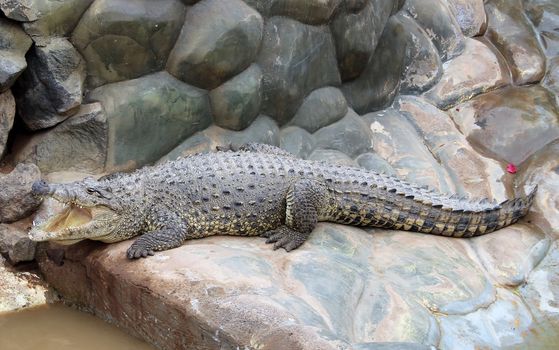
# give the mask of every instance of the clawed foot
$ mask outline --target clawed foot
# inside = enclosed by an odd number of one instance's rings
[[[154,255],[154,251],[138,245],[134,243],[129,247],[127,251],[127,255],[128,259],[132,259],[145,258],[148,256],[152,256]]]
[[[309,234],[299,232],[291,229],[286,226],[283,226],[277,229],[268,231],[260,236],[267,238],[266,243],[274,243],[273,249],[284,248],[288,252],[293,250],[297,248],[303,244],[306,240],[308,238]]]

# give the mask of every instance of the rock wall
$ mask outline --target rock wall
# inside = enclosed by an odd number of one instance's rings
[[[559,7],[554,0],[257,0],[64,0],[0,0],[0,147],[6,175],[0,175],[0,185],[10,189],[10,196],[0,194],[1,231],[12,236],[1,249],[14,262],[27,259],[29,248],[19,239],[26,227],[20,221],[39,205],[28,194],[28,183],[42,174],[55,180],[68,178],[67,171],[97,174],[131,169],[232,143],[261,142],[280,146],[303,158],[328,161],[390,173],[445,192],[502,200],[536,182],[540,185],[534,208],[525,222],[487,236],[465,241],[382,230],[366,231],[322,223],[306,245],[292,253],[271,252],[259,239],[219,237],[193,242],[150,259],[131,263],[123,258],[128,242],[106,246],[79,245],[69,248],[42,249],[39,260],[45,277],[69,300],[85,305],[98,315],[163,348],[239,346],[271,348],[280,341],[294,348],[340,348],[376,349],[376,342],[406,342],[387,346],[417,348],[436,346],[443,349],[520,346],[544,324],[559,325],[558,245],[559,73]]]

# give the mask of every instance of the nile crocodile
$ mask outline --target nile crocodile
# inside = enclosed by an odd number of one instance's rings
[[[407,230],[453,237],[470,237],[485,234],[514,223],[527,213],[535,195],[536,187],[529,194],[499,204],[485,200],[472,200],[446,195],[388,176],[364,169],[299,159],[280,149],[272,146],[253,144],[240,149],[193,155],[152,167],[146,167],[131,173],[117,173],[95,180],[91,178],[67,184],[49,184],[41,180],[33,184],[32,191],[37,196],[50,197],[67,205],[64,210],[32,228],[30,238],[36,241],[52,240],[69,243],[84,239],[117,242],[141,234],[131,245],[127,252],[128,258],[146,257],[160,251],[180,246],[187,239],[200,238],[218,234],[267,237],[267,243],[274,243],[274,249],[281,248],[290,251],[303,244],[320,220],[350,225]]]

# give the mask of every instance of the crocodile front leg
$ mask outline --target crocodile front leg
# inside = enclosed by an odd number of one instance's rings
[[[161,251],[170,249],[181,246],[183,244],[187,237],[186,233],[180,231],[175,229],[162,229],[145,233],[134,241],[127,251],[127,257],[130,259],[134,259],[142,257],[146,257],[149,255],[153,255],[157,251]]]
[[[274,243],[274,249],[283,248],[288,252],[297,248],[303,244],[308,238],[318,222],[320,211],[324,204],[327,192],[325,186],[315,181],[303,179],[305,180],[300,180],[290,187],[286,197],[286,218],[285,225],[273,230],[264,233],[262,236],[268,238],[265,243]]]

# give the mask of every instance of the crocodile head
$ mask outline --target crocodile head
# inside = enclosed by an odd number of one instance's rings
[[[84,180],[66,184],[50,184],[42,180],[36,181],[32,187],[32,194],[38,197],[51,198],[63,204],[63,209],[56,212],[41,223],[35,223],[29,233],[30,239],[36,241],[56,241],[62,243],[71,244],[84,239],[100,240],[106,242],[114,242],[126,239],[135,235],[137,230],[130,221],[134,216],[134,210],[122,198],[122,191],[111,187],[106,181],[97,181],[89,177]]]

